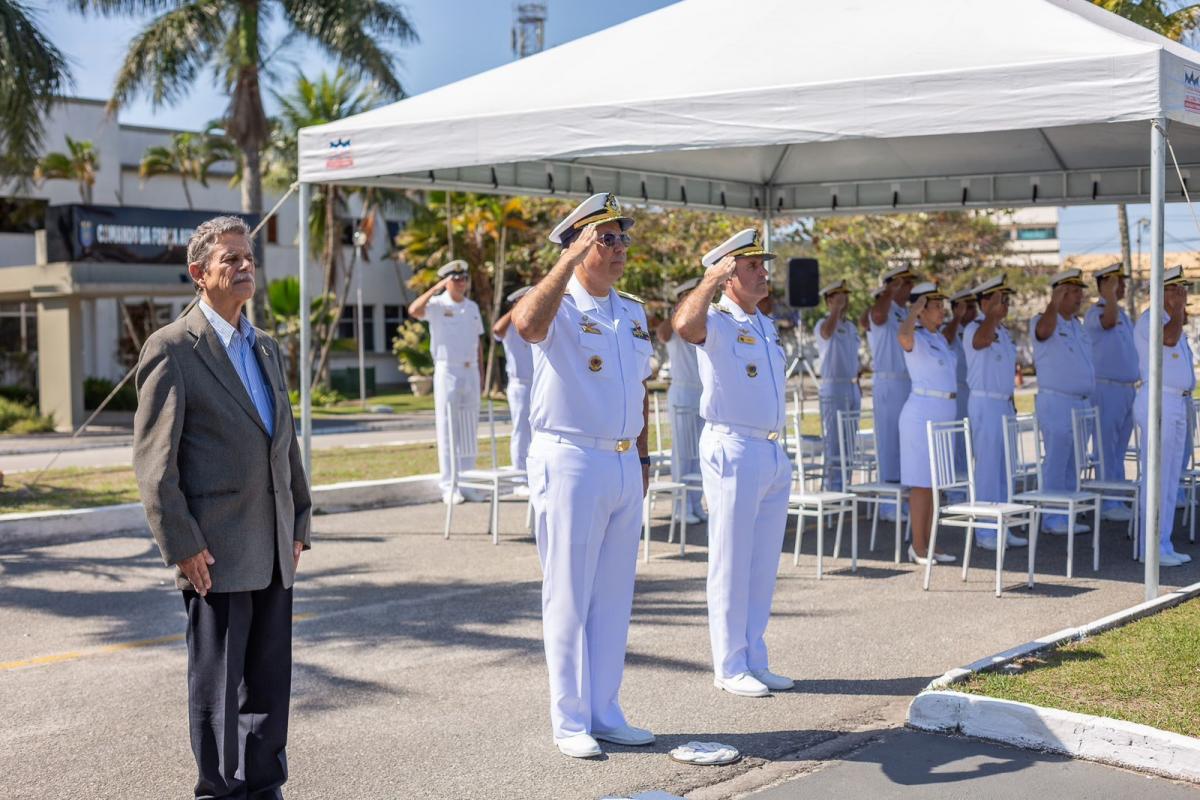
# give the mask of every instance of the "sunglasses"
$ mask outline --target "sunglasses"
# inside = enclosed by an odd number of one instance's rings
[[[628,247],[633,239],[627,233],[615,234],[607,231],[607,233],[599,234],[597,238],[597,243],[607,248],[612,248],[619,242],[624,246]]]
[[[468,276],[464,273],[454,273],[450,275],[451,280],[457,282],[464,282],[468,280]]]

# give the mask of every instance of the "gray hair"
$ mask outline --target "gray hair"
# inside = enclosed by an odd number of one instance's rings
[[[230,233],[234,233],[249,236],[250,228],[244,220],[236,216],[219,216],[204,222],[196,228],[189,239],[187,247],[187,264],[200,263],[205,271],[214,246],[221,236]],[[197,283],[196,290],[200,291]]]

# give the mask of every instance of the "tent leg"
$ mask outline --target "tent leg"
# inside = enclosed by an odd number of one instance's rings
[[[1145,599],[1149,601],[1159,597],[1159,515],[1162,502],[1174,502],[1174,490],[1164,499],[1160,482],[1160,465],[1162,390],[1164,228],[1166,156],[1166,119],[1161,117],[1152,121],[1150,154],[1151,170],[1150,198],[1151,236],[1150,317],[1148,430],[1144,444],[1146,451],[1146,524],[1142,536],[1145,551],[1144,564]]]
[[[309,239],[307,223],[310,204],[311,184],[300,182],[298,193],[299,258],[298,262],[300,333],[299,362],[298,366],[302,437],[301,446],[302,464],[311,485],[312,479],[311,444],[311,377],[309,366],[311,343],[311,323],[309,311],[308,268]]]

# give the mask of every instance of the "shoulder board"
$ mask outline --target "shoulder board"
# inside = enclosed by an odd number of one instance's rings
[[[626,299],[631,300],[641,305],[645,305],[646,301],[642,298],[632,294],[622,291],[618,290],[617,293],[620,296]]]
[[[727,308],[717,303],[711,303],[711,307],[715,310],[721,313],[732,315],[732,312]]]

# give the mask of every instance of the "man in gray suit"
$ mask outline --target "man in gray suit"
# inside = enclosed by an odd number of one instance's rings
[[[134,466],[149,525],[166,563],[176,567],[176,586],[182,590],[187,619],[189,717],[191,742],[198,768],[195,798],[280,799],[287,772],[285,749],[290,701],[292,585],[302,550],[309,547],[311,500],[297,442],[279,348],[264,332],[253,328],[240,312],[255,292],[255,259],[247,225],[237,217],[218,217],[197,227],[187,246],[188,269],[199,296],[197,304],[184,316],[148,337],[136,371],[139,402],[135,419]]]

